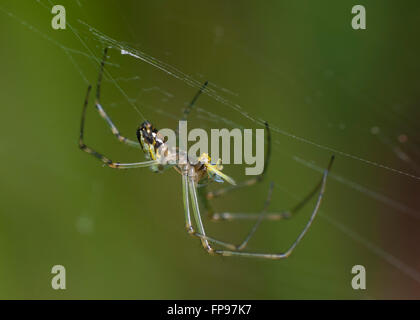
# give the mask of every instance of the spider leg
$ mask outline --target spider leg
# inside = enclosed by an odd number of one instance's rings
[[[268,253],[246,252],[242,252],[230,250],[216,250],[215,253],[225,256],[238,256],[254,258],[273,259],[273,260],[282,259],[289,257],[290,255],[305,235],[309,229],[318,212],[324,195],[327,178],[329,171],[331,165],[334,157],[332,157],[328,168],[324,172],[320,190],[319,193],[317,202],[314,208],[309,220],[301,232],[293,243],[288,250],[283,253],[273,254]]]
[[[239,189],[244,187],[251,186],[262,181],[263,180],[268,167],[271,154],[271,134],[268,122],[265,122],[266,134],[266,139],[267,149],[264,164],[264,168],[263,172],[259,175],[244,181],[237,183],[236,185],[232,185],[218,190],[208,192],[205,197],[210,200],[214,198],[219,197],[233,190]]]
[[[111,130],[113,135],[116,136],[119,141],[127,145],[132,147],[139,148],[140,150],[141,146],[138,141],[131,140],[123,136],[119,133],[119,131],[110,118],[102,107],[97,101],[95,104],[97,110],[100,115],[108,124]]]
[[[228,243],[211,238],[206,236],[199,212],[197,209],[193,209],[195,215],[197,211],[198,215],[198,218],[195,216],[196,220],[197,227],[201,232],[196,232],[192,224],[190,211],[189,196],[191,187],[191,181],[189,181],[187,172],[183,172],[182,176],[183,196],[184,207],[186,223],[186,227],[188,234],[189,234],[200,239],[205,250],[210,254],[214,252],[214,250],[209,243],[210,242],[223,246],[232,250],[236,250],[236,246]],[[195,206],[197,202],[196,196],[192,194],[191,198]],[[193,186],[192,188],[195,188],[193,181]]]
[[[212,254],[216,252],[208,242],[236,251],[243,250],[246,246],[251,238],[254,234],[263,219],[262,218],[270,202],[273,186],[271,183],[268,196],[262,213],[260,217],[246,237],[240,245],[236,245],[215,239],[206,235],[200,213],[196,190],[197,188],[196,183],[193,178],[187,176],[186,171],[182,176],[183,194],[186,225],[187,232],[194,237],[200,238],[203,246],[208,253]],[[194,217],[199,232],[194,231],[192,224],[189,206],[189,193],[190,195],[193,209]]]
[[[203,246],[209,253],[213,252],[213,249],[208,242],[208,239],[203,238],[205,234],[204,228],[200,217],[197,218],[197,214],[199,214],[193,205],[193,211],[198,231],[200,232],[196,232],[192,224],[190,209],[189,198],[190,192],[194,186],[194,181],[190,180],[188,175],[188,171],[184,168],[182,172],[182,183],[184,208],[186,224],[186,229],[189,234],[196,237],[199,237]],[[191,194],[191,199],[193,202],[197,200]]]
[[[196,102],[199,97],[205,89],[208,84],[208,81],[206,81],[195,95],[192,100],[187,107],[187,108],[184,109],[183,116],[182,115],[181,121],[187,120],[188,116]]]
[[[192,100],[187,107],[187,108],[184,109],[182,119],[181,117],[180,121],[186,121],[191,111],[197,100],[202,93],[205,89],[208,84],[208,81],[206,81],[200,88],[198,92],[195,95]],[[177,128],[176,131],[176,136],[180,135],[179,134],[179,128]]]
[[[251,213],[233,212],[235,213],[227,212],[223,212],[219,213],[214,213],[211,217],[212,221],[222,221],[245,220],[252,220],[259,219],[260,215],[260,213]],[[291,211],[285,211],[281,212],[269,212],[265,214],[264,215],[263,220],[274,221],[285,219],[287,219],[291,217]]]
[[[290,209],[278,212],[272,212],[264,214],[264,220],[275,220],[288,219],[303,208],[317,193],[322,186],[323,182],[323,176],[320,181],[310,193],[297,204]],[[234,213],[225,212],[221,213],[215,213],[211,214],[211,218],[215,221],[221,221],[244,220],[251,220],[258,219],[260,215],[259,213]],[[329,164],[326,170],[329,171],[333,163],[334,157],[331,157]]]
[[[125,169],[132,168],[147,167],[159,164],[159,162],[154,160],[142,162],[132,163],[125,163],[114,162],[110,159],[106,157],[89,147],[84,143],[84,127],[86,110],[87,108],[89,95],[91,90],[91,86],[89,86],[87,92],[83,108],[81,120],[80,134],[79,141],[79,145],[80,149],[87,153],[92,155],[101,161],[109,167],[117,169]]]
[[[103,74],[105,61],[106,61],[107,51],[108,47],[104,49],[104,54],[103,58],[101,62],[100,69],[96,86],[96,97],[95,106],[99,114],[107,123],[110,128],[112,133],[119,141],[128,145],[132,147],[141,148],[141,147],[138,141],[134,141],[127,138],[121,135],[119,131],[112,121],[110,117],[108,116],[103,108],[100,103],[100,92]]]
[[[272,192],[274,187],[274,183],[271,183],[270,186],[268,194],[262,213],[260,213],[257,221],[245,239],[237,248],[237,250],[243,250],[247,245],[249,241],[255,233],[257,229],[261,223],[265,215],[269,205],[271,201]]]

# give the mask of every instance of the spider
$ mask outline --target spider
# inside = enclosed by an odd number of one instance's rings
[[[225,256],[236,256],[271,259],[275,260],[289,257],[297,245],[308,231],[320,207],[326,185],[327,177],[335,157],[333,155],[319,182],[311,192],[300,202],[289,210],[277,212],[267,212],[271,199],[274,184],[270,183],[267,197],[261,213],[231,213],[227,212],[221,213],[214,212],[209,201],[235,189],[253,185],[262,181],[266,173],[271,152],[271,137],[269,125],[265,121],[266,139],[267,146],[263,173],[237,184],[228,176],[221,172],[222,168],[220,159],[216,164],[212,164],[211,159],[207,154],[203,154],[198,158],[198,162],[194,164],[187,159],[186,163],[169,164],[163,160],[180,156],[180,149],[172,149],[167,147],[164,140],[149,121],[144,121],[136,131],[138,142],[129,139],[121,135],[119,131],[105,111],[100,102],[100,94],[101,84],[107,53],[107,47],[100,65],[100,69],[96,85],[96,97],[95,106],[100,116],[106,121],[112,132],[119,141],[129,146],[139,148],[144,151],[147,161],[131,163],[121,163],[113,161],[84,144],[84,131],[85,115],[88,104],[91,86],[88,87],[82,112],[79,143],[80,149],[97,158],[110,168],[119,169],[125,169],[149,167],[156,172],[161,172],[169,168],[174,168],[182,176],[182,187],[186,229],[188,234],[199,239],[203,247],[209,254]],[[280,253],[264,253],[244,251],[249,241],[263,220],[279,220],[289,218],[308,203],[318,192],[318,196],[316,204],[308,221],[303,229],[287,251]],[[218,240],[207,235],[202,221],[199,204],[199,199],[212,221],[251,220],[257,220],[241,244],[237,245]],[[184,111],[182,120],[186,120],[197,99],[207,86],[206,81]],[[208,191],[207,186],[210,182],[224,180],[230,183],[230,186],[214,191]],[[194,215],[191,216],[190,206]]]

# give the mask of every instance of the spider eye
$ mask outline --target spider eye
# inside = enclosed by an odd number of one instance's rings
[[[153,125],[148,121],[147,120],[145,121],[140,125],[139,129],[144,130],[148,131],[146,130],[148,129],[153,129]]]
[[[144,142],[148,144],[155,145],[156,141],[156,139],[157,131],[149,121],[144,121],[140,126],[137,131],[137,137],[139,141],[143,140]]]

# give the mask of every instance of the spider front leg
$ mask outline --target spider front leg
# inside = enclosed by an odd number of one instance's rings
[[[141,148],[141,147],[138,141],[134,141],[127,138],[121,135],[119,131],[112,121],[110,117],[108,116],[103,108],[100,103],[100,92],[105,63],[107,55],[107,48],[104,49],[104,54],[103,58],[101,62],[100,69],[96,86],[96,97],[95,106],[99,114],[107,123],[110,128],[113,135],[121,142],[133,147],[137,148]]]
[[[80,149],[95,157],[101,161],[106,165],[111,168],[118,169],[124,169],[144,167],[148,167],[159,164],[159,162],[154,160],[134,163],[124,163],[114,162],[110,159],[106,157],[89,147],[84,143],[84,130],[85,116],[89,97],[91,89],[91,86],[89,86],[87,92],[83,108],[81,120],[80,134],[79,141],[79,145]]]

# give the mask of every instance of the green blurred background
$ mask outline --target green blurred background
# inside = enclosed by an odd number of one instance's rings
[[[141,299],[333,299],[418,298],[420,294],[420,261],[419,248],[420,205],[418,199],[420,179],[378,166],[382,165],[419,177],[419,97],[420,44],[418,40],[420,7],[416,1],[183,1],[59,1],[66,9],[68,29],[56,31],[51,28],[51,3],[47,1],[10,1],[0,0],[1,123],[0,148],[0,298]],[[331,154],[336,153],[337,158],[320,213],[306,237],[288,260],[268,261],[208,256],[197,241],[185,233],[180,175],[171,171],[159,176],[146,169],[116,171],[103,167],[96,160],[79,150],[77,144],[80,116],[87,85],[96,81],[102,49],[109,43],[97,37],[87,24],[121,44],[140,50],[199,81],[209,80],[213,90],[257,119],[267,119],[276,128],[317,143],[313,144],[273,131],[273,156],[265,183],[217,200],[214,207],[221,211],[258,211],[262,208],[270,179],[276,183],[271,209],[276,210],[290,207],[316,184]],[[103,105],[123,134],[135,139],[135,131],[142,119],[132,104],[159,128],[173,128],[196,89],[149,64],[111,49],[107,69],[117,83],[105,79],[102,92]],[[251,249],[279,253],[290,245],[307,220],[313,207],[313,201],[292,220],[263,224],[250,244]],[[201,96],[189,122],[189,127],[217,128],[239,126],[247,128],[261,128],[240,113],[208,96]],[[117,162],[142,161],[142,153],[119,144],[96,113],[90,100],[85,141]],[[253,223],[206,223],[209,235],[239,243]],[[351,267],[357,264],[365,265],[367,273],[367,291],[354,291],[351,286]],[[366,5],[367,29],[359,32],[351,28],[351,7],[356,4]],[[56,291],[51,288],[51,267],[57,264],[64,265],[67,272],[67,290]],[[225,171],[239,181],[245,179],[243,167],[227,166]],[[370,133],[375,126],[380,129],[377,135]]]

